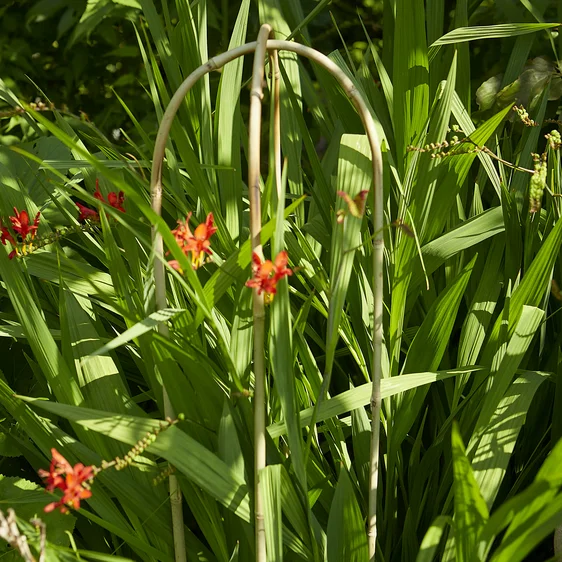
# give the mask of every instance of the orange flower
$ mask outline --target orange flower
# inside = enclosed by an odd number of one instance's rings
[[[167,262],[170,266],[181,274],[183,274],[183,271],[178,261],[176,260],[171,260]]]
[[[288,259],[287,251],[283,251],[278,254],[273,262],[270,260],[261,261],[260,257],[254,252],[252,258],[252,270],[254,278],[246,282],[245,286],[257,289],[258,295],[264,292],[264,299],[266,304],[270,303],[277,291],[276,288],[278,282],[282,277],[292,275],[292,270],[287,267]]]
[[[40,212],[37,213],[32,225],[29,224],[29,216],[26,210],[22,210],[20,214],[15,206],[14,209],[15,216],[10,216],[9,219],[11,221],[13,230],[17,233],[21,235],[23,242],[27,238],[28,234],[30,235],[32,240],[34,239],[38,228],[40,217]]]
[[[88,498],[92,496],[92,492],[87,488],[87,484],[93,479],[95,475],[93,466],[85,466],[81,463],[77,463],[74,467],[54,448],[51,449],[52,458],[49,471],[39,469],[38,475],[45,479],[47,491],[52,492],[57,488],[63,491],[63,496],[59,501],[48,504],[44,509],[45,512],[50,512],[57,508],[63,513],[68,511],[67,506],[76,509],[80,509],[80,500]]]
[[[178,227],[172,231],[179,246],[186,255],[191,251],[191,261],[193,269],[197,269],[206,263],[206,254],[211,255],[210,244],[210,237],[218,230],[213,225],[214,218],[212,213],[208,214],[205,222],[198,225],[193,233],[190,231],[189,223],[192,213],[190,212],[184,221],[178,219]],[[170,262],[173,268],[177,268]]]

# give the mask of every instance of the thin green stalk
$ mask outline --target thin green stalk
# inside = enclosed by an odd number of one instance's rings
[[[306,57],[320,65],[334,76],[355,106],[363,122],[372,152],[374,198],[375,206],[373,213],[374,230],[377,234],[374,241],[374,280],[373,371],[373,384],[371,404],[372,420],[368,530],[370,562],[374,561],[376,545],[376,516],[380,430],[380,414],[381,400],[380,395],[382,339],[383,287],[383,254],[384,250],[383,231],[384,222],[383,214],[382,156],[373,118],[361,96],[351,81],[339,67],[326,56],[311,48],[292,42],[276,40],[268,40],[266,46],[267,51],[287,50]],[[258,43],[252,42],[223,53],[213,58],[190,74],[179,87],[172,98],[163,116],[155,144],[151,185],[154,209],[159,211],[161,206],[162,186],[161,182],[164,153],[172,122],[187,93],[198,79],[210,72],[218,69],[238,57],[256,51]],[[161,292],[165,293],[164,265],[161,260],[156,260],[154,270],[157,298]],[[154,247],[157,254],[162,256],[162,238],[157,232],[154,237]],[[252,103],[257,96],[252,87]],[[256,242],[252,235],[252,245]],[[252,181],[249,177],[249,185],[252,186]],[[261,103],[261,95],[257,101]],[[255,365],[255,371],[260,367]]]
[[[254,349],[254,418],[254,477],[256,562],[267,562],[264,511],[264,501],[260,487],[260,473],[266,466],[266,427],[265,364],[264,350],[265,344],[265,314],[264,295],[253,289]],[[250,98],[248,175],[250,218],[250,231],[252,251],[264,261],[260,237],[261,225],[260,155],[261,145],[261,115],[263,92],[262,85],[264,74],[267,40],[272,30],[271,26],[264,24],[260,29],[255,51]]]

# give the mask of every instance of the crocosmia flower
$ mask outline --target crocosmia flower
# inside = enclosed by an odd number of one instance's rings
[[[25,210],[19,211],[14,206],[14,216],[10,216],[9,220],[11,224],[11,230],[0,222],[0,241],[4,246],[8,242],[12,245],[13,249],[9,254],[9,259],[19,255],[18,242],[24,245],[29,244],[31,247],[31,243],[35,238],[40,220],[40,212],[37,213],[32,223],[30,223],[29,213]]]
[[[13,236],[6,226],[0,226],[0,229],[1,235],[0,239],[3,245],[6,245],[6,242],[10,242],[14,247],[16,244],[16,242]]]
[[[110,192],[107,197],[107,202],[105,199],[99,188],[99,179],[96,179],[96,187],[93,195],[95,199],[108,204],[121,212],[126,212],[123,207],[124,197],[124,191],[114,192]],[[78,220],[81,221],[89,220],[95,222],[99,222],[100,218],[98,212],[85,206],[80,203],[76,202],[79,212]]]
[[[258,295],[264,293],[264,300],[266,304],[270,303],[277,291],[276,287],[279,280],[285,276],[292,275],[292,270],[287,267],[288,259],[287,251],[283,251],[278,254],[273,262],[270,260],[261,261],[260,257],[254,252],[252,258],[252,266],[253,278],[246,282],[246,286],[257,289]]]
[[[349,213],[356,218],[362,218],[365,210],[366,199],[369,192],[368,190],[361,191],[352,199],[350,195],[343,191],[337,191],[337,195],[342,198],[343,198],[347,205]],[[337,222],[341,224],[347,211],[341,210],[337,214]]]
[[[79,210],[79,214],[78,219],[81,223],[86,220],[89,220],[93,222],[99,222],[100,220],[99,213],[96,211],[85,206],[78,202],[76,202],[76,206],[77,206]]]
[[[20,212],[14,207],[15,216],[10,216],[9,219],[11,221],[13,230],[25,241],[28,235],[34,240],[38,227],[40,218],[40,211],[36,215],[32,225],[29,222],[29,215],[25,209]]]
[[[176,260],[171,260],[167,262],[170,266],[181,274],[183,274],[183,271],[178,261]]]
[[[206,263],[206,254],[211,256],[210,243],[210,238],[218,229],[213,226],[214,222],[214,218],[212,213],[208,214],[205,222],[198,225],[193,233],[190,231],[189,223],[192,213],[190,212],[184,221],[178,219],[178,227],[171,231],[185,255],[191,252],[191,261],[193,269],[197,269]],[[177,269],[174,265],[171,266]]]
[[[81,463],[77,463],[74,467],[54,448],[51,449],[52,458],[49,471],[39,470],[39,474],[45,481],[47,491],[52,492],[56,489],[60,489],[63,493],[62,497],[59,501],[48,504],[44,509],[45,512],[49,512],[59,508],[62,513],[68,512],[67,506],[75,509],[79,509],[81,500],[91,497],[92,493],[88,487],[88,483],[93,479],[95,475],[93,466],[85,466]]]
[[[122,191],[117,192],[119,193],[111,192],[108,195],[108,203],[113,207],[122,212],[126,212],[122,205],[124,201],[124,192]]]

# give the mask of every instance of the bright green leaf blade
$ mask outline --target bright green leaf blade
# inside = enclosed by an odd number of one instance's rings
[[[452,433],[452,447],[453,461],[455,505],[455,543],[458,562],[468,562],[473,560],[478,534],[488,519],[489,515],[485,502],[481,495],[479,488],[474,476],[471,465],[466,455],[458,425],[454,423]]]
[[[167,322],[183,311],[180,309],[167,308],[154,312],[100,348],[89,354],[90,357],[104,355],[108,352],[119,347],[140,336],[152,330],[163,322]]]
[[[469,372],[480,371],[482,367],[465,367],[465,368],[442,371],[434,373],[427,372],[404,375],[397,377],[389,378],[381,380],[381,395],[382,399],[425,385]],[[318,409],[318,422],[337,416],[369,404],[371,399],[372,387],[371,383],[367,383],[340,394],[323,402]],[[286,433],[286,427],[284,422],[278,422],[267,427],[271,437],[278,437]],[[301,427],[305,427],[311,422],[313,408],[308,408],[300,412],[300,419]]]
[[[450,517],[441,515],[435,519],[427,531],[420,546],[420,549],[415,562],[433,562],[443,534],[447,525],[451,525],[452,521]]]
[[[283,562],[283,530],[281,506],[281,474],[282,466],[278,464],[268,466],[261,470],[259,480],[259,484],[262,490],[264,501],[264,512],[267,555],[268,562]]]
[[[367,537],[365,532],[363,518],[359,508],[351,482],[346,470],[342,467],[330,510],[327,534],[327,562],[340,562],[344,560],[351,562],[363,562],[368,559]]]

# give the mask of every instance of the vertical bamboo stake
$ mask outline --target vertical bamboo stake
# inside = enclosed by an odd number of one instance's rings
[[[382,156],[373,118],[361,96],[345,73],[329,58],[313,49],[294,42],[274,40],[266,41],[264,25],[260,31],[260,40],[265,43],[252,42],[218,55],[191,73],[178,88],[165,111],[158,132],[154,150],[151,189],[153,209],[161,215],[162,179],[162,168],[166,145],[173,120],[186,95],[199,78],[237,58],[255,51],[254,74],[251,97],[249,170],[250,210],[252,248],[263,259],[259,234],[261,227],[261,213],[259,195],[259,144],[260,122],[258,113],[261,109],[263,69],[266,50],[270,51],[287,50],[308,58],[321,66],[333,75],[356,107],[364,125],[372,153],[374,198],[373,223],[375,235],[373,252],[374,266],[373,290],[374,294],[373,360],[372,395],[371,400],[372,422],[368,526],[369,560],[374,562],[376,547],[376,518],[380,430],[380,413],[381,403],[380,392],[382,345],[383,283],[383,266],[384,262]],[[260,310],[254,299],[254,314],[257,320],[254,325],[254,355],[258,349],[262,357],[254,357],[254,371],[256,375],[255,404],[255,419],[265,419],[264,398],[258,399],[258,372],[263,372],[264,366],[263,347],[263,297]],[[166,307],[165,280],[162,237],[154,228],[153,245],[155,254],[154,273],[157,308]],[[260,467],[265,466],[265,431],[258,430],[256,425],[256,453],[260,451]],[[256,335],[261,321],[261,345],[256,345]],[[261,65],[260,80],[256,82],[256,66]],[[259,383],[263,398],[265,390],[262,379]],[[167,327],[162,325],[160,329],[162,334],[167,334]],[[256,487],[256,502],[260,492]],[[169,401],[164,389],[165,403]],[[263,511],[256,506],[256,513]],[[264,556],[258,561],[265,562]],[[263,517],[260,523],[263,528]]]
[[[169,477],[169,491],[172,522],[172,527],[174,546],[175,562],[187,562],[186,552],[182,500],[181,490],[176,475],[172,474]],[[154,227],[152,228],[153,246],[155,255],[154,268],[155,297],[157,311],[167,307],[166,296],[165,273],[163,262],[157,256],[163,256],[163,246],[162,237]],[[161,173],[158,180],[151,188],[152,209],[161,216],[162,192]],[[175,413],[165,386],[163,385],[162,390],[163,394],[164,414],[166,418],[175,418]],[[163,322],[158,325],[158,332],[168,339],[169,333],[167,324]]]
[[[264,502],[260,485],[260,471],[266,467],[266,427],[265,364],[264,352],[265,340],[265,313],[264,296],[254,288],[253,293],[254,341],[254,428],[254,477],[256,562],[267,562],[264,511]],[[261,132],[261,102],[263,97],[262,82],[263,83],[267,40],[273,28],[265,23],[260,29],[255,50],[250,98],[248,176],[250,219],[250,231],[252,252],[257,254],[263,262],[264,258],[261,243],[261,195],[260,186]]]

